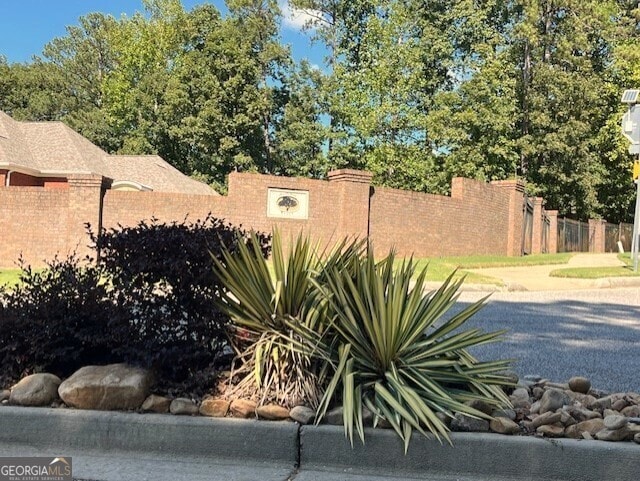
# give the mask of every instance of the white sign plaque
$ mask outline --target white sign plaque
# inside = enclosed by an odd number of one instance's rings
[[[300,190],[269,188],[268,190],[267,217],[276,218],[303,219],[308,219],[309,203],[309,192]]]

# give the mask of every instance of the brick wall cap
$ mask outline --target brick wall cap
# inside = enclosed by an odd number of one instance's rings
[[[503,180],[491,181],[490,184],[500,187],[509,188],[515,188],[516,191],[520,192],[524,192],[525,188],[525,182],[520,179],[510,179],[508,180]]]
[[[328,180],[334,182],[338,181],[343,182],[366,183],[370,183],[374,175],[370,172],[361,170],[351,169],[340,169],[331,171],[327,174]]]

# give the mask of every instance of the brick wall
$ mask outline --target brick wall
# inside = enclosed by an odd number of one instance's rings
[[[142,220],[149,220],[154,217],[163,222],[170,222],[174,221],[181,222],[186,219],[193,221],[204,218],[210,212],[219,217],[226,217],[227,198],[221,196],[195,195],[129,191],[107,190],[104,194],[102,224],[105,229],[113,228],[120,224],[124,226],[133,226]]]
[[[400,255],[432,256],[482,254],[509,254],[508,246],[510,226],[510,191],[485,183],[456,177],[452,184],[452,195],[448,197],[376,187],[371,200],[371,217],[370,234],[378,254],[385,252],[394,247]]]
[[[40,187],[0,187],[0,267],[15,267],[15,263],[22,252],[24,259],[36,265],[42,265],[46,259],[51,259],[59,252],[68,252],[68,220],[69,189],[46,190]]]
[[[229,196],[211,196],[110,190],[98,176],[78,176],[69,178],[67,189],[40,187],[0,187],[0,267],[11,266],[22,250],[27,260],[36,265],[58,252],[65,254],[74,248],[84,253],[89,242],[83,224],[89,222],[95,227],[113,228],[118,225],[131,226],[144,219],[157,218],[162,221],[200,220],[209,213],[243,227],[268,232],[278,226],[285,240],[301,231],[309,234],[323,246],[332,244],[346,236],[371,238],[380,256],[394,246],[400,255],[432,256],[478,254],[497,254],[520,255],[523,193],[520,182],[506,181],[491,184],[460,178],[453,180],[451,196],[441,196],[370,186],[371,174],[345,169],[329,173],[328,180],[281,177],[247,173],[232,173],[229,178]],[[308,191],[308,219],[276,218],[267,216],[268,188]]]

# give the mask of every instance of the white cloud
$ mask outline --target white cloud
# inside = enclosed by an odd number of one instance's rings
[[[283,17],[283,25],[287,28],[294,30],[301,30],[306,27],[310,28],[314,28],[314,23],[318,21],[319,18],[322,18],[322,13],[318,11],[305,9],[298,9],[290,5],[289,0],[280,0],[279,4]]]

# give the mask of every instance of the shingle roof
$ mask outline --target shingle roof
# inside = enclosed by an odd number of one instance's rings
[[[155,191],[166,192],[218,195],[210,186],[186,176],[158,156],[128,156],[110,155],[84,137],[60,122],[18,122],[0,110],[0,167],[20,170],[31,175],[42,176],[60,176],[91,173],[110,178],[115,182],[130,181]]]
[[[184,175],[159,156],[155,155],[141,155],[137,156],[125,155],[113,155],[108,157],[108,162],[113,180],[126,180],[135,182],[145,186],[151,187],[154,191],[171,192],[178,188],[180,192],[186,192],[196,194],[217,194],[208,185]]]

